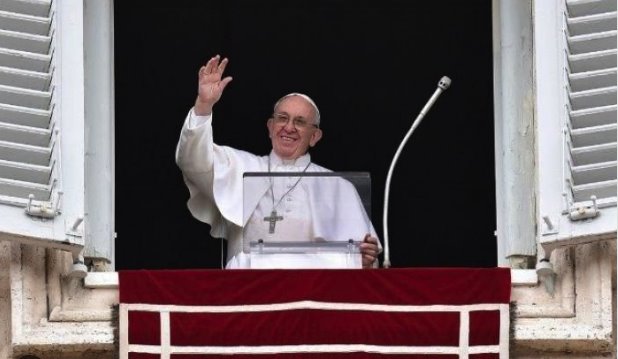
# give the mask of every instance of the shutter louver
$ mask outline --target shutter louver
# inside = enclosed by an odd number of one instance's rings
[[[596,196],[601,206],[615,205],[617,193],[617,135],[617,97],[616,44],[617,40],[616,21],[616,0],[575,0],[567,2],[566,27],[565,37],[566,41],[567,110],[568,118],[565,134],[566,142],[566,177],[570,191],[567,191],[568,211],[580,206],[580,202],[590,201],[592,196]]]
[[[54,183],[54,145],[56,141],[53,120],[53,96],[51,82],[53,69],[51,65],[53,48],[50,31],[51,25],[50,2],[39,0],[4,0],[0,5],[0,201],[25,205],[31,193],[37,201],[50,201]]]

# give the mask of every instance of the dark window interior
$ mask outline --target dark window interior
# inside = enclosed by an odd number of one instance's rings
[[[182,122],[195,99],[198,68],[216,53],[231,59],[227,71],[234,79],[215,108],[214,136],[216,142],[263,155],[271,151],[265,124],[275,101],[287,92],[302,92],[311,96],[321,109],[324,138],[311,152],[313,162],[337,171],[366,171],[372,174],[372,219],[377,232],[382,235],[383,192],[388,168],[398,145],[444,74],[452,77],[452,87],[442,95],[408,143],[398,163],[391,186],[389,233],[393,267],[488,267],[496,265],[493,103],[491,1],[316,0],[308,1],[241,0],[164,2],[140,1],[115,1],[116,138],[116,269],[220,268],[220,242],[209,237],[209,226],[194,219],[186,208],[188,193],[173,156]]]

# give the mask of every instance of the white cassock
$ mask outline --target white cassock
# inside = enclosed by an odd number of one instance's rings
[[[247,177],[243,186],[243,173],[251,172],[332,172],[325,168],[310,162],[310,155],[306,154],[293,161],[282,160],[272,150],[269,156],[259,156],[229,147],[216,145],[213,141],[212,130],[212,116],[196,116],[191,109],[184,123],[176,153],[176,160],[183,173],[185,182],[190,192],[188,207],[195,218],[211,226],[210,235],[217,238],[226,238],[228,242],[227,268],[250,268],[249,240],[324,241],[335,241],[362,240],[367,233],[377,237],[356,190],[350,182],[334,177]],[[271,222],[265,219],[274,211],[282,218],[274,223],[274,233],[270,233]]]

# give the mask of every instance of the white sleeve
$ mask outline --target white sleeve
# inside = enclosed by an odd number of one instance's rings
[[[187,128],[192,130],[204,125],[206,125],[207,122],[212,119],[212,113],[208,115],[204,116],[200,116],[196,115],[193,108],[192,108],[189,113],[188,118]]]
[[[222,216],[215,202],[213,192],[214,179],[213,175],[214,165],[214,147],[211,124],[212,116],[194,116],[193,108],[188,114],[183,125],[176,151],[176,162],[183,174],[184,181],[190,192],[190,197],[187,203],[189,209],[193,216],[201,221],[211,225],[211,236],[216,237],[225,237],[226,227]]]
[[[190,172],[195,172],[199,173],[212,172],[214,159],[213,154],[213,148],[214,144],[212,134],[212,115],[208,116],[194,116],[192,108],[188,114],[183,125],[176,151],[176,162],[185,175]]]
[[[225,146],[220,146],[214,143],[212,129],[212,116],[195,116],[192,109],[188,114],[182,129],[176,152],[176,162],[182,171],[185,182],[190,192],[190,198],[188,204],[189,209],[195,218],[211,225],[211,234],[215,237],[225,237],[224,219],[242,227],[243,217],[243,172],[260,171],[260,158],[252,154]]]

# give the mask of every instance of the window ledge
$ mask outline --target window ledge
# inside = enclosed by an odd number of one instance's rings
[[[119,283],[118,276],[118,272],[88,272],[84,280],[84,284],[85,288],[94,289],[117,289]]]
[[[86,277],[84,279],[84,287],[91,289],[118,289],[118,272],[88,272]],[[536,286],[538,283],[538,277],[535,269],[511,269],[511,276],[512,286]]]
[[[512,286],[516,287],[525,286],[534,286],[538,285],[538,277],[535,269],[511,269],[511,278]]]

